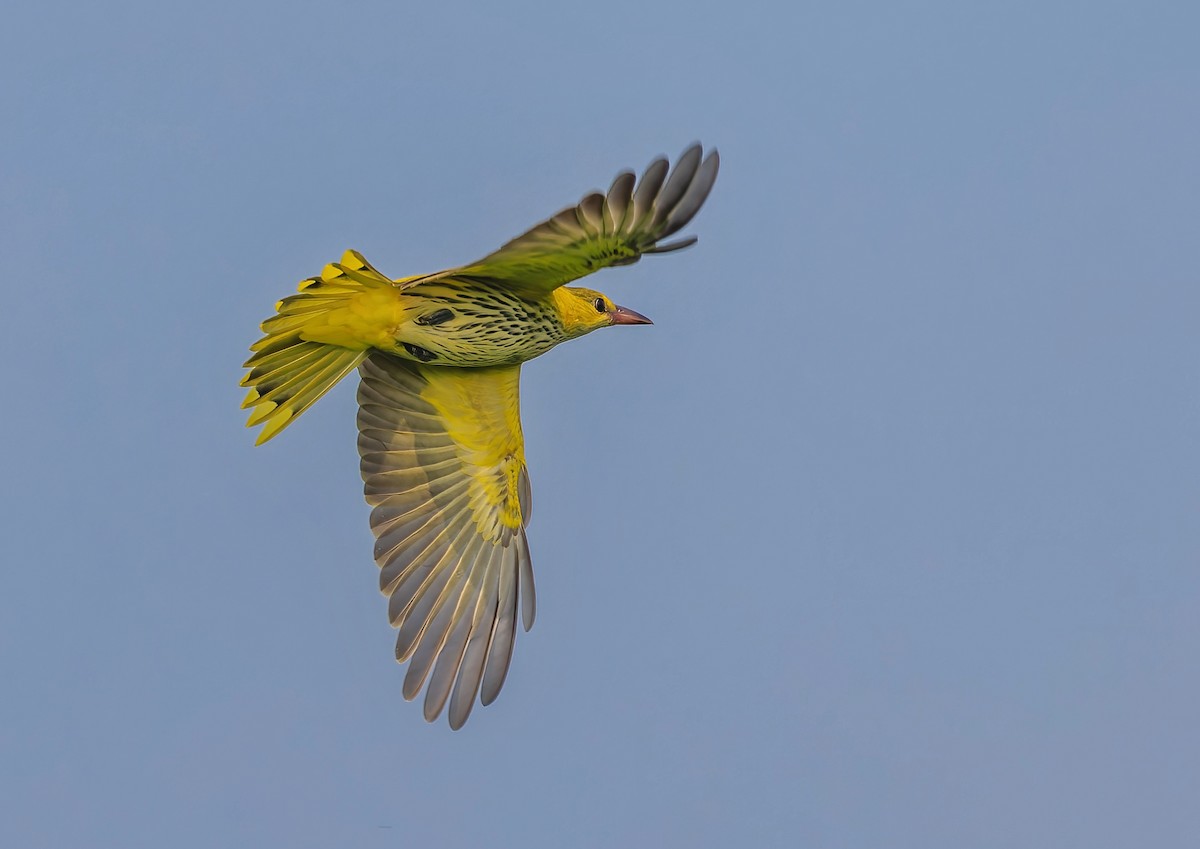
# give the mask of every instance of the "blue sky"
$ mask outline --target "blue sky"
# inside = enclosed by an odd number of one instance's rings
[[[4,260],[4,326],[0,572],[0,843],[7,846],[506,846],[1105,847],[1190,845],[1196,834],[1200,639],[1200,307],[1199,12],[1187,3],[616,4],[28,4],[8,11],[0,99],[0,254]],[[653,328],[604,331],[527,365],[522,409],[538,512],[531,527],[540,609],[499,700],[454,734],[402,700],[357,470],[352,380],[264,448],[243,427],[239,366],[273,302],[350,246],[395,277],[475,259],[614,175],[698,139],[722,151],[722,177],[693,227],[699,246],[588,281],[657,322]]]

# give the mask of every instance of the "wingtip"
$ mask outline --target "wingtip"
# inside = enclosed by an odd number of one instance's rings
[[[643,252],[646,254],[662,254],[681,250],[695,245],[698,241],[698,236],[691,236],[685,238],[653,247]]]

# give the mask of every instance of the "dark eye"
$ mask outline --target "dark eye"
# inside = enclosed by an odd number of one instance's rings
[[[596,298],[593,303],[595,309],[599,312],[606,312],[606,307],[605,302],[603,298]]]

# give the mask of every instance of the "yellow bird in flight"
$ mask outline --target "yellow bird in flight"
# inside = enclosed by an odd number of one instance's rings
[[[515,638],[518,605],[526,631],[534,621],[534,586],[526,531],[532,505],[519,413],[519,365],[561,343],[602,327],[652,323],[594,290],[564,285],[608,266],[633,264],[644,254],[665,253],[692,245],[695,237],[659,243],[688,224],[704,202],[717,178],[719,156],[693,144],[669,171],[665,158],[653,160],[638,181],[630,170],[617,175],[606,194],[594,192],[474,263],[428,275],[389,280],[352,249],[277,304],[245,364],[249,426],[263,425],[257,443],[271,439],[354,368],[360,370],[358,443],[382,592],[389,598],[389,619],[397,630],[396,659],[408,664],[402,695],[411,701],[425,685],[424,716],[434,722],[449,701],[449,723],[456,730],[467,720],[478,693],[484,706],[496,699],[508,671]]]

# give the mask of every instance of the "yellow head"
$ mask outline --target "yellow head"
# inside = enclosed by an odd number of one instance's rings
[[[622,324],[653,324],[650,319],[632,310],[615,305],[608,297],[597,291],[581,287],[561,286],[552,292],[553,300],[563,326],[570,338],[576,338],[601,327]]]

